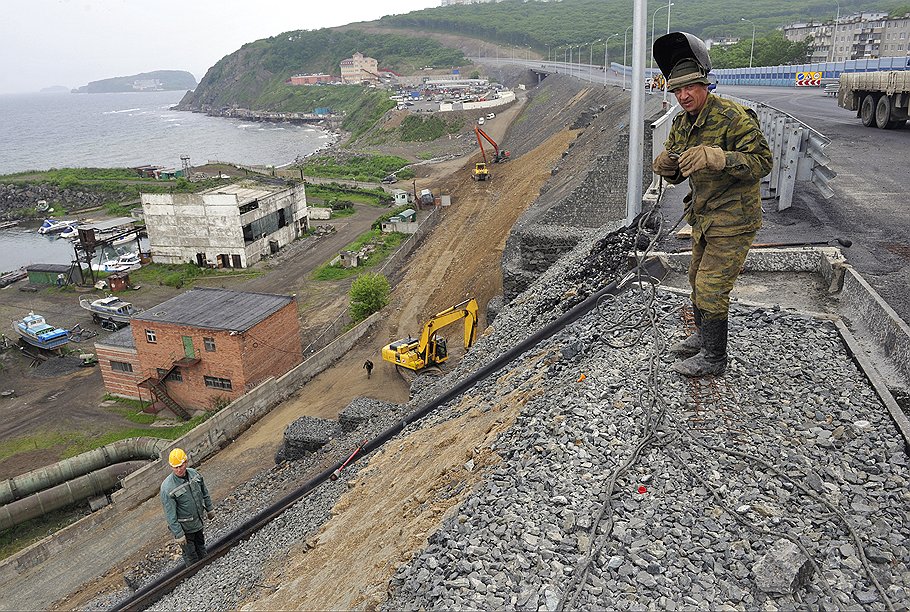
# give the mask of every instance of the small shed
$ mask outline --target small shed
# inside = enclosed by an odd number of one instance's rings
[[[112,274],[106,279],[110,289],[113,292],[124,291],[129,288],[129,273],[125,271]]]
[[[35,264],[27,266],[28,282],[33,285],[57,285],[61,274],[66,283],[68,283],[71,266],[62,264]]]
[[[392,222],[397,223],[410,223],[416,221],[416,211],[410,208],[400,212],[400,213],[388,219]]]
[[[411,204],[413,199],[410,193],[404,190],[398,189],[393,191],[394,205],[397,206],[407,205]]]

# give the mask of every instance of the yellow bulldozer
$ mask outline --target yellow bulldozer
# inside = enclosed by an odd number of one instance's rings
[[[445,362],[448,358],[446,339],[437,335],[438,331],[447,326],[465,318],[464,331],[464,345],[466,349],[472,346],[476,338],[478,318],[478,305],[476,300],[471,298],[436,314],[424,326],[420,338],[409,337],[387,344],[382,350],[383,359],[400,367],[420,373],[428,368],[435,367]]]

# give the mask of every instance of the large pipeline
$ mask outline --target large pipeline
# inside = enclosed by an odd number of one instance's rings
[[[209,563],[228,553],[233,546],[253,534],[324,482],[331,480],[341,468],[360,459],[378,448],[402,432],[409,424],[420,420],[439,407],[458,397],[481,381],[494,374],[528,350],[554,335],[596,307],[599,300],[606,295],[616,295],[632,282],[647,282],[665,275],[666,271],[658,258],[651,258],[640,264],[620,280],[612,282],[569,310],[558,319],[550,323],[459,382],[449,390],[431,400],[394,425],[386,429],[364,445],[356,456],[339,461],[314,477],[295,490],[224,535],[209,548],[209,553],[200,561],[188,567],[179,567],[169,571],[116,605],[112,610],[119,611],[140,611],[151,605],[170,592],[182,581],[192,576]]]
[[[156,438],[140,437],[121,440],[58,462],[0,482],[0,506],[8,503],[111,465],[118,463],[140,459],[158,459],[161,452],[171,445],[172,441]]]
[[[148,464],[148,461],[129,461],[111,465],[43,491],[0,507],[0,531],[4,530],[52,511],[102,493],[115,486],[128,474]]]

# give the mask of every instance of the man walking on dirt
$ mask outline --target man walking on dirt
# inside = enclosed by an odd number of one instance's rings
[[[673,32],[657,39],[653,46],[654,57],[683,111],[674,120],[664,149],[653,162],[653,170],[674,185],[689,179],[690,193],[684,198],[686,219],[692,228],[692,255],[688,273],[697,331],[669,350],[689,358],[672,365],[674,370],[688,377],[722,374],[727,366],[727,347],[729,295],[761,223],[760,181],[772,168],[772,154],[753,111],[709,93],[711,61],[703,40],[684,32]]]
[[[205,540],[203,530],[203,516],[211,520],[214,516],[213,505],[203,478],[198,471],[187,466],[188,459],[186,453],[181,448],[174,448],[169,455],[169,463],[173,473],[164,479],[160,488],[160,498],[169,528],[181,547],[185,564],[188,566],[200,560],[206,553]]]
[[[368,378],[369,380],[371,376],[371,372],[374,366],[373,362],[371,360],[367,359],[364,363],[362,367],[366,370]]]

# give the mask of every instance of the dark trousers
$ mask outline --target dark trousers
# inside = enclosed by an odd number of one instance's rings
[[[188,566],[200,560],[206,553],[204,533],[201,529],[200,531],[189,533],[185,533],[186,541],[182,551],[185,565]]]

